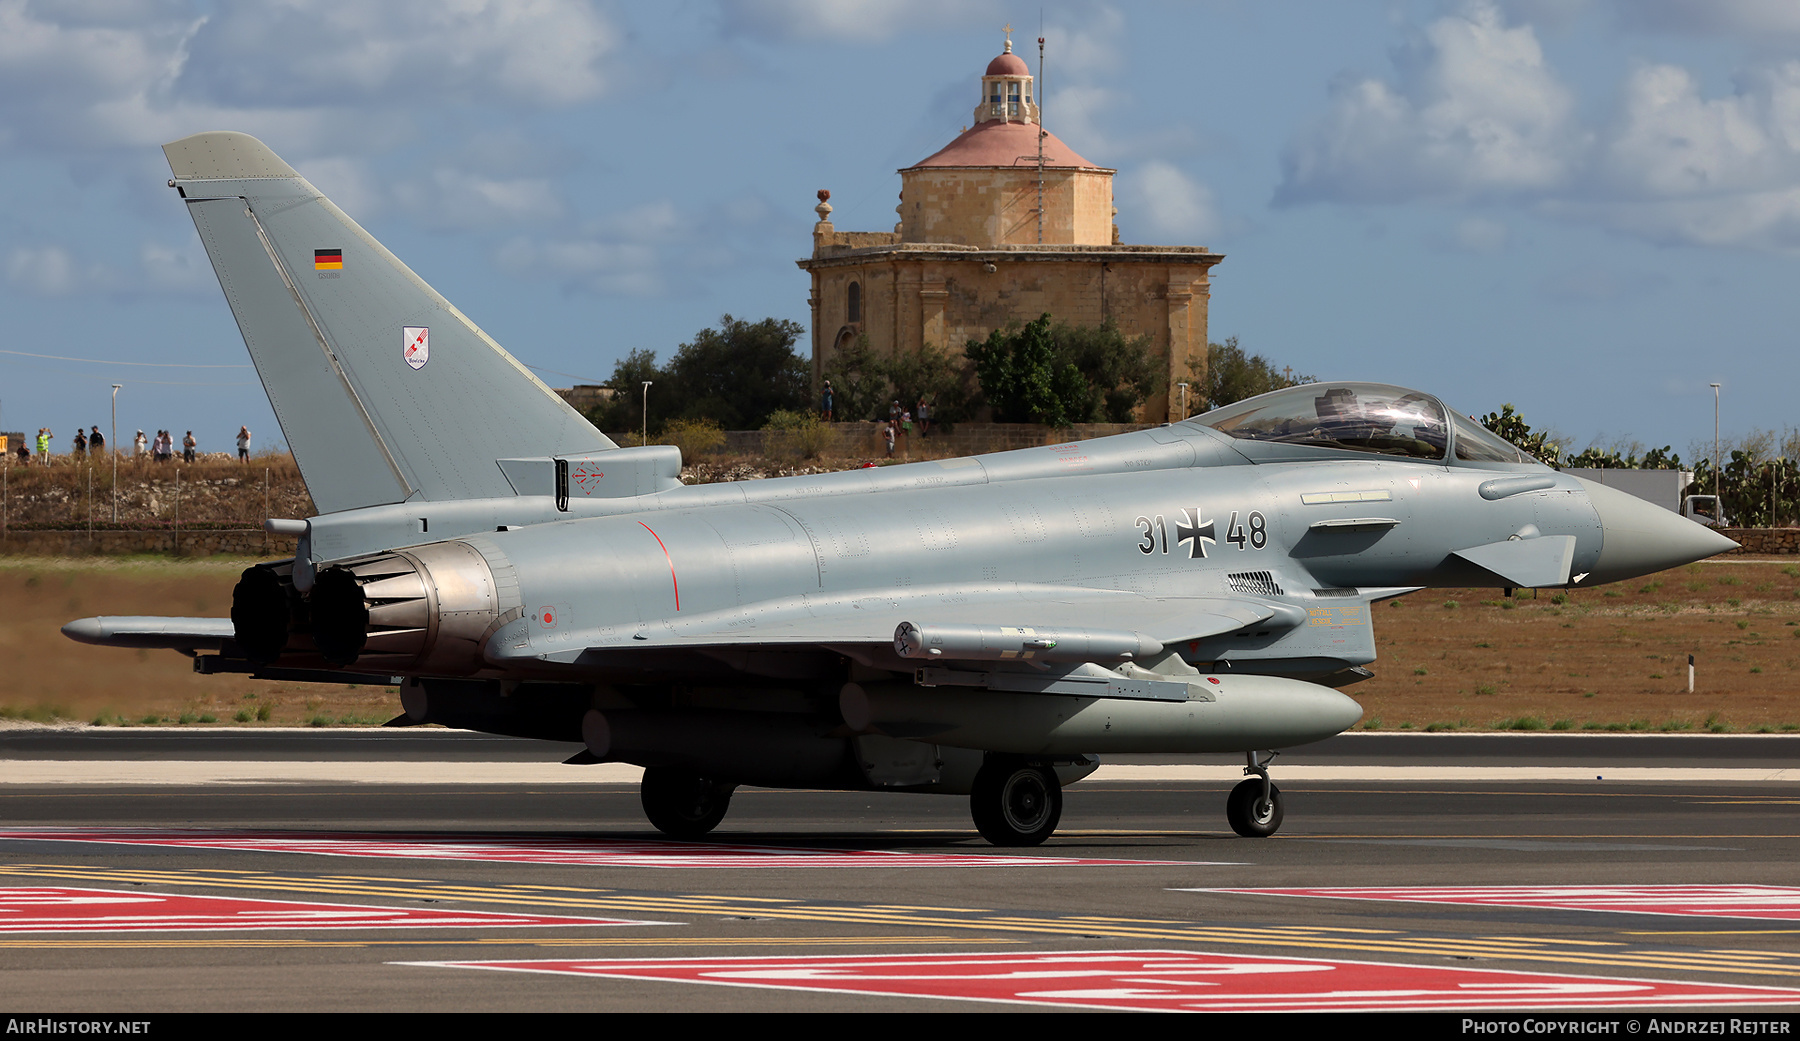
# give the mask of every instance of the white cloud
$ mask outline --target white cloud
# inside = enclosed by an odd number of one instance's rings
[[[15,247],[6,256],[4,268],[7,281],[24,292],[40,296],[65,296],[80,293],[99,293],[125,295],[210,292],[218,284],[196,236],[179,248],[149,241],[140,246],[135,265],[120,266],[98,261],[83,261],[61,244]]]
[[[408,181],[396,186],[393,193],[401,206],[416,215],[425,225],[442,231],[539,223],[563,217],[568,208],[560,192],[547,178],[492,178],[456,169],[439,168],[426,178]]]
[[[82,280],[83,273],[67,250],[57,246],[17,247],[8,254],[5,271],[10,282],[34,294],[50,296],[65,295],[74,291]]]
[[[1217,235],[1221,227],[1210,189],[1193,180],[1172,164],[1156,160],[1143,164],[1136,170],[1119,175],[1126,202],[1141,213],[1133,218],[1134,227],[1149,229],[1158,242],[1202,242]]]
[[[1659,31],[1737,36],[1749,42],[1765,42],[1769,36],[1800,37],[1800,6],[1789,0],[1613,0],[1616,17],[1629,27]]]
[[[143,288],[156,292],[185,292],[206,294],[212,292],[218,284],[213,270],[196,236],[189,241],[184,248],[177,249],[158,243],[144,243],[139,249],[139,261]]]
[[[593,239],[537,242],[520,236],[503,245],[496,256],[500,266],[517,274],[545,273],[561,278],[565,287],[610,296],[653,296],[662,294],[668,287],[661,272],[661,258],[652,244],[608,241]]]
[[[78,149],[142,146],[206,129],[239,129],[325,152],[355,139],[391,139],[403,105],[421,100],[549,108],[590,100],[606,91],[608,62],[622,43],[620,33],[586,0],[399,0],[361,5],[298,0],[212,6],[178,0],[62,5],[45,10],[21,0],[0,0],[0,142],[29,142]]]
[[[520,276],[546,276],[560,281],[565,289],[607,296],[691,295],[699,290],[698,274],[741,267],[746,256],[762,252],[769,241],[793,231],[794,221],[784,221],[764,198],[740,195],[693,211],[666,199],[648,202],[592,220],[575,234],[543,239],[520,236],[507,241],[497,252],[498,265]]]
[[[621,44],[621,36],[586,0],[390,0],[384,3],[343,4],[326,0],[266,0],[260,3],[228,6],[193,40],[190,79],[208,93],[229,94],[278,105],[330,100],[340,103],[372,99],[422,99],[561,105],[596,98],[606,87],[604,61]]]
[[[1452,242],[1455,248],[1466,252],[1486,254],[1498,252],[1505,248],[1509,240],[1509,229],[1504,223],[1486,218],[1472,217],[1458,221],[1452,235]]]
[[[1665,64],[1637,69],[1627,80],[1620,118],[1606,140],[1600,170],[1609,186],[1639,197],[1677,197],[1771,188],[1793,183],[1800,172],[1800,62],[1792,61],[1752,76],[1734,97],[1701,99],[1698,85],[1686,70]]]
[[[1507,26],[1491,4],[1477,3],[1461,14],[1441,17],[1397,53],[1398,83],[1363,78],[1337,84],[1327,117],[1292,143],[1283,159],[1284,179],[1277,192],[1277,202],[1392,202],[1422,198],[1469,198],[1547,189],[1562,183],[1581,154],[1584,140],[1575,124],[1573,96],[1550,71],[1532,28]]]
[[[1511,202],[1557,218],[1590,223],[1657,242],[1800,250],[1800,60],[1754,66],[1740,75],[1734,93],[1706,98],[1694,74],[1679,66],[1649,63],[1633,70],[1621,84],[1615,112],[1586,126],[1577,118],[1571,95],[1547,65],[1530,26],[1507,27],[1492,6],[1484,3],[1436,21],[1396,56],[1397,82],[1363,79],[1339,86],[1326,116],[1292,142],[1276,202],[1400,203],[1422,200]],[[1779,21],[1773,10],[1742,3],[1732,7],[1741,26],[1755,25],[1754,16]],[[1662,11],[1696,11],[1665,3]]]
[[[902,3],[891,0],[723,0],[717,8],[726,31],[765,39],[821,39],[872,42],[884,41],[909,30],[940,29],[952,26],[992,23],[998,27],[1001,8],[994,0],[912,0]]]

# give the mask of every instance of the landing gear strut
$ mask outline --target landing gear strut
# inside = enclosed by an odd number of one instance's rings
[[[1053,833],[1060,819],[1063,801],[1060,783],[1054,772],[1045,766],[1008,758],[990,756],[975,776],[971,796],[971,810],[975,825],[982,836],[996,846],[1034,846],[1042,843]]]
[[[678,769],[651,767],[645,770],[640,786],[640,799],[648,820],[664,834],[680,839],[698,838],[712,831],[726,815],[734,785]]]
[[[1227,819],[1234,831],[1244,837],[1268,837],[1278,830],[1283,818],[1283,804],[1280,791],[1270,780],[1267,766],[1277,753],[1271,751],[1266,753],[1247,752],[1245,774],[1252,775],[1234,787],[1227,800]]]

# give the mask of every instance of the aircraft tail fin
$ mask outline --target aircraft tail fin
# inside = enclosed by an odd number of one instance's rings
[[[614,444],[255,137],[235,132],[205,132],[164,145],[164,150],[272,405],[316,504],[325,513],[385,503],[508,496],[515,492],[495,460],[611,450]]]

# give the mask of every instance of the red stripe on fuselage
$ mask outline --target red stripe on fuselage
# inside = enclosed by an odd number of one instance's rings
[[[664,552],[665,558],[668,562],[671,575],[671,579],[675,602],[675,610],[679,612],[679,588],[673,563],[666,547],[658,535],[646,524],[640,521],[640,526],[644,527],[646,531],[650,533]]]

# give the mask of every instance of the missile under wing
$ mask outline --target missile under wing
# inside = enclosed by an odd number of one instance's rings
[[[1373,602],[1426,586],[1557,587],[1615,581],[1728,550],[1731,541],[1653,505],[1542,467],[1428,394],[1375,383],[1324,383],[1281,390],[1169,426],[1079,443],[841,473],[685,487],[674,447],[617,448],[254,137],[207,132],[165,146],[171,167],[320,515],[270,524],[300,535],[296,558],[245,571],[228,619],[85,618],[64,627],[71,638],[97,644],[183,649],[203,672],[400,686],[405,713],[395,720],[586,743],[576,761],[643,765],[642,801],[650,821],[672,836],[700,836],[718,825],[738,784],[968,795],[977,829],[996,844],[1041,843],[1058,826],[1062,787],[1092,772],[1103,754],[1158,751],[1243,753],[1248,777],[1227,799],[1228,821],[1243,836],[1271,835],[1281,823],[1283,801],[1266,768],[1273,751],[1340,733],[1362,714],[1341,689],[1371,674]]]

